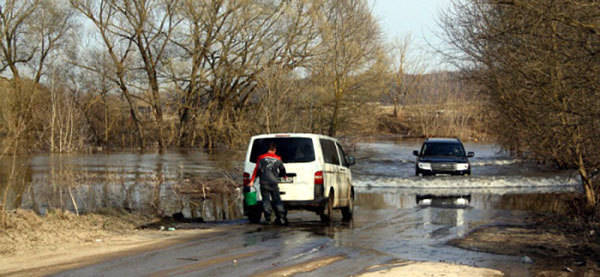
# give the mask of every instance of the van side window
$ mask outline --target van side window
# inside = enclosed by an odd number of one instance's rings
[[[328,163],[338,165],[340,164],[338,155],[337,150],[333,141],[325,139],[320,139],[320,142],[325,162]]]
[[[349,167],[349,164],[347,160],[346,159],[346,155],[342,147],[339,143],[336,143],[337,147],[338,147],[339,153],[340,159],[341,157],[342,165],[345,167]]]

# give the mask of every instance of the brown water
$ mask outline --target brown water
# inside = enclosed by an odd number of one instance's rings
[[[222,152],[213,155],[193,150],[169,151],[165,154],[121,152],[115,153],[40,155],[4,159],[0,161],[0,200],[7,209],[24,208],[44,214],[50,209],[65,209],[80,213],[91,212],[105,208],[121,208],[162,215],[169,215],[180,212],[187,217],[201,217],[206,220],[221,220],[242,218],[241,195],[237,189],[226,193],[214,193],[224,188],[212,186],[212,191],[207,180],[221,179],[220,187],[241,183],[242,152]],[[466,146],[468,151],[475,151],[476,155],[471,161],[473,168],[473,177],[445,177],[423,178],[414,177],[414,159],[411,149],[417,149],[420,142],[403,142],[360,143],[352,154],[357,157],[357,164],[353,169],[358,205],[373,205],[375,209],[384,209],[391,205],[396,208],[410,208],[419,207],[419,200],[426,196],[432,196],[434,205],[449,200],[444,196],[469,196],[467,206],[481,210],[510,209],[522,210],[557,211],[564,210],[564,204],[552,202],[554,193],[575,192],[580,191],[577,179],[570,172],[554,172],[538,168],[509,157],[495,146],[476,144]]]
[[[211,180],[219,179],[221,183],[240,183],[237,173],[241,165],[236,159],[240,154],[235,152],[228,152],[212,155],[197,151],[181,151],[162,154],[150,153],[121,153],[37,155],[26,157],[9,158],[1,161],[0,178],[0,192],[1,198],[7,209],[21,208],[34,210],[40,214],[44,214],[50,209],[63,209],[83,213],[105,208],[121,208],[163,215],[181,212],[187,217],[201,217],[206,220],[219,220],[241,217],[239,193],[213,193],[210,189]]]

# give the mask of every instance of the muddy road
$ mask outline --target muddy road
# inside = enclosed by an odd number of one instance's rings
[[[488,145],[466,144],[466,150],[476,152],[476,157],[472,159],[473,175],[469,177],[438,177],[424,178],[414,177],[414,159],[411,155],[413,149],[418,149],[418,142],[380,142],[357,144],[354,153],[359,161],[353,169],[354,183],[356,187],[355,217],[352,222],[342,222],[339,212],[333,223],[323,225],[317,215],[309,212],[294,211],[290,212],[290,225],[286,227],[248,224],[245,219],[233,219],[202,224],[181,224],[176,228],[196,228],[219,227],[221,231],[164,249],[146,252],[60,273],[55,276],[87,276],[92,275],[115,276],[145,275],[158,276],[214,276],[283,275],[348,276],[368,271],[371,266],[409,260],[444,262],[497,269],[510,276],[527,276],[531,265],[523,261],[523,257],[496,255],[460,249],[446,244],[452,239],[462,237],[480,226],[512,224],[528,224],[537,214],[546,212],[548,206],[552,206],[552,193],[579,191],[577,179],[573,173],[545,171],[534,165],[512,159],[495,147]]]

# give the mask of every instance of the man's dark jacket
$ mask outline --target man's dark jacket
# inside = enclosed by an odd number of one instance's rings
[[[258,157],[254,171],[251,180],[250,185],[252,185],[254,181],[257,176],[260,178],[259,182],[261,186],[261,190],[274,190],[279,182],[279,177],[282,177],[286,175],[286,171],[281,159],[281,157],[273,153],[268,152]]]

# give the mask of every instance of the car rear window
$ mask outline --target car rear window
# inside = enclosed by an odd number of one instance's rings
[[[315,160],[315,154],[312,139],[308,138],[291,138],[273,138],[255,139],[253,143],[250,157],[250,161],[255,163],[258,157],[268,151],[268,147],[272,142],[276,144],[277,150],[276,154],[279,155],[284,163],[292,163],[311,162]]]
[[[427,143],[423,145],[422,156],[465,156],[465,152],[463,146],[458,143]]]

